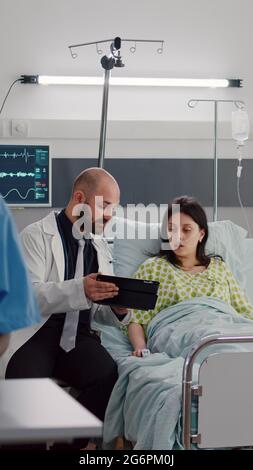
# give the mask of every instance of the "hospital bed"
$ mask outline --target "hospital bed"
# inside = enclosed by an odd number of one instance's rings
[[[174,444],[176,448],[192,449],[253,447],[253,409],[252,405],[253,385],[252,363],[253,359],[253,321],[248,327],[248,334],[220,335],[214,335],[200,338],[188,353],[183,364],[179,364],[182,383],[182,405]],[[229,221],[209,223],[210,235],[207,247],[208,252],[221,255],[227,263],[240,284],[245,290],[253,306],[253,292],[252,288],[253,274],[253,240],[246,238],[246,231]],[[129,240],[126,235],[136,230],[136,224],[130,221],[117,221],[121,225],[121,239],[115,239],[113,251],[115,274],[123,276],[132,276],[138,265],[154,252],[159,252],[159,240],[154,236],[158,226],[154,224],[148,227],[147,237],[137,240],[133,237]],[[102,341],[120,365],[119,369],[124,375],[124,369],[121,364],[130,352],[126,338],[120,338],[119,334],[108,332],[105,326],[102,335]],[[131,414],[131,406],[129,402],[133,395],[128,381],[125,398],[123,414],[124,422],[118,429],[123,429],[127,439],[137,443],[136,449],[144,448],[148,441],[142,438],[138,441],[139,427],[128,418],[126,410]],[[106,418],[104,436],[105,441],[109,443],[110,427],[113,422],[110,412],[115,409],[110,402],[109,407],[109,414]],[[159,440],[154,437],[153,442],[154,448],[166,449],[172,447],[164,445],[164,437],[160,448]],[[147,414],[147,421],[150,421],[150,400],[149,405],[142,409],[142,414]],[[224,345],[231,345],[231,350],[224,349]],[[139,380],[139,371],[133,378]],[[157,432],[154,425],[150,432]],[[144,226],[140,227],[143,236]],[[223,348],[219,353],[219,344]],[[213,344],[217,348],[212,351]],[[131,394],[128,401],[127,393]],[[164,367],[163,363],[157,367]],[[146,426],[145,433],[149,432]],[[148,364],[145,360],[144,367]],[[154,363],[154,369],[158,370]]]
[[[251,404],[253,388],[253,379],[252,370],[253,352],[221,353],[212,354],[203,361],[199,369],[197,382],[193,383],[193,374],[194,360],[201,351],[213,344],[228,344],[253,343],[253,333],[252,335],[230,336],[211,336],[203,338],[192,350],[185,360],[183,373],[182,408],[182,444],[185,449],[191,449],[192,444],[196,444],[200,449],[211,448],[245,447],[253,445],[253,410]],[[192,408],[195,407],[195,416]]]

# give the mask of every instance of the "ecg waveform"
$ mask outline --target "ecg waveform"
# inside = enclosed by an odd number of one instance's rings
[[[8,191],[5,195],[2,195],[3,198],[7,198],[11,192],[17,192],[20,198],[24,200],[28,198],[27,197],[29,193],[29,192],[34,191],[34,192],[36,191],[35,188],[29,188],[28,192],[27,190],[25,197],[24,195],[23,197],[17,188],[12,188],[12,189]]]
[[[20,158],[25,159],[26,165],[27,163],[29,158],[35,157],[35,155],[33,154],[29,154],[25,147],[24,152],[19,153],[13,152],[14,153],[9,153],[5,151],[4,153],[0,153],[0,158],[6,158],[4,159],[13,158],[13,159]]]
[[[31,145],[0,145],[0,193],[4,199],[8,204],[20,206],[31,205],[48,205],[50,200],[49,175],[50,168],[49,161],[49,146]]]
[[[28,176],[29,177],[34,177],[35,175],[35,173],[29,172],[31,173],[22,172],[12,173],[12,172],[10,173],[0,172],[0,178],[11,177],[11,178],[14,177],[23,177],[23,178]]]

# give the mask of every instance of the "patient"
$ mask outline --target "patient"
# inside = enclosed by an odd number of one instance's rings
[[[156,314],[167,307],[174,305],[180,302],[203,296],[219,299],[233,307],[238,313],[253,319],[253,308],[227,266],[220,257],[215,255],[209,256],[205,254],[205,247],[208,236],[208,229],[207,218],[204,210],[194,198],[184,196],[174,199],[168,210],[168,237],[170,244],[170,249],[162,249],[158,255],[149,258],[139,267],[135,275],[137,279],[155,280],[160,282],[157,302],[154,310],[147,311],[131,310],[131,319],[128,328],[128,334],[134,350],[132,354],[138,357],[142,357],[142,349],[147,348],[145,334],[147,326]],[[172,204],[180,204],[180,211],[174,215],[172,220]]]

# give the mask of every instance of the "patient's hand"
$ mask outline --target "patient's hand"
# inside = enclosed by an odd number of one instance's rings
[[[141,349],[137,349],[132,352],[132,355],[138,357],[142,357],[142,349],[144,349],[146,348],[141,348]]]
[[[145,335],[144,330],[141,324],[134,323],[130,323],[128,326],[128,332],[129,338],[134,350],[131,355],[138,357],[142,357],[142,350],[147,348]]]
[[[131,354],[137,357],[141,357],[145,358],[150,356],[151,353],[150,350],[145,347],[146,348],[141,349],[137,349]]]

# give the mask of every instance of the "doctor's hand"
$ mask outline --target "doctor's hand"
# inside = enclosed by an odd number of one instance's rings
[[[87,298],[95,302],[99,300],[101,300],[115,297],[118,293],[119,288],[115,285],[116,284],[106,282],[98,281],[96,280],[97,276],[100,273],[95,273],[85,276],[83,279],[84,291]]]

